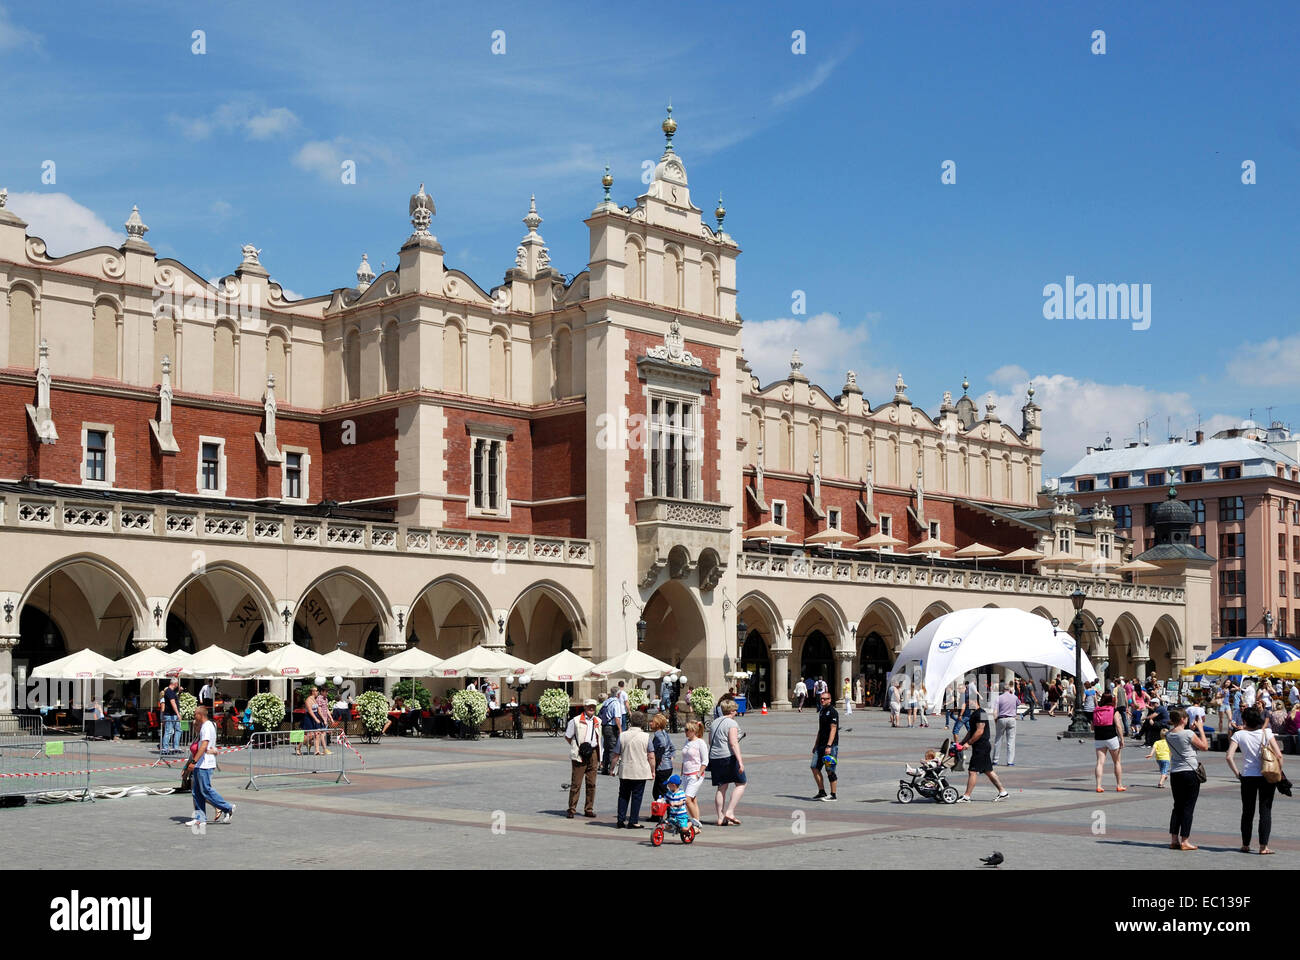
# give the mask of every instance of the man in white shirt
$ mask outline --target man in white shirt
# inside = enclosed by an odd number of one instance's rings
[[[808,692],[807,687],[802,677],[796,683],[794,690],[795,704],[798,712],[802,712],[802,707],[807,697]]]
[[[206,822],[206,805],[210,804],[219,811],[216,823],[231,823],[235,806],[226,801],[211,787],[211,773],[217,766],[215,753],[216,745],[216,729],[208,714],[207,708],[201,705],[195,708],[194,723],[200,728],[197,740],[199,746],[194,758],[188,762],[193,765],[192,774],[192,791],[195,807],[194,816],[186,825],[195,826]]]
[[[1242,687],[1242,710],[1246,709],[1255,705],[1257,697],[1257,690],[1253,681],[1246,680]]]
[[[210,683],[205,682],[200,691],[198,698],[200,703],[210,708],[212,707],[214,698],[214,689]]]
[[[595,818],[594,806],[597,772],[602,756],[601,722],[596,714],[597,703],[593,698],[584,701],[583,713],[569,720],[565,733],[565,740],[569,743],[572,772],[566,817],[570,819],[574,818],[580,790],[585,779],[586,787],[584,817]]]

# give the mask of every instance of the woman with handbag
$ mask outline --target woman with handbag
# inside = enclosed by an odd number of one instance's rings
[[[1271,828],[1271,809],[1277,783],[1282,780],[1282,756],[1276,738],[1266,726],[1259,708],[1251,705],[1242,711],[1242,718],[1245,729],[1233,733],[1227,750],[1226,761],[1241,783],[1242,812],[1241,823],[1242,845],[1241,852],[1249,853],[1256,803],[1258,798],[1260,855],[1269,855],[1273,853],[1268,844]],[[1234,757],[1239,749],[1245,761],[1240,771],[1234,761]]]
[[[1173,809],[1170,820],[1170,848],[1186,851],[1199,849],[1189,839],[1193,815],[1205,769],[1197,759],[1196,750],[1209,750],[1209,744],[1204,735],[1203,722],[1198,716],[1190,730],[1187,726],[1188,716],[1182,709],[1170,710],[1171,729],[1165,734],[1170,754],[1170,785],[1173,798]]]

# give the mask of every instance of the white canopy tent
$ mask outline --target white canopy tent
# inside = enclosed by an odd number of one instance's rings
[[[1050,621],[1038,615],[1015,609],[975,608],[955,611],[930,622],[904,645],[891,672],[890,683],[918,665],[930,706],[938,705],[948,684],[986,665],[1006,666],[1025,676],[1030,676],[1032,667],[1053,667],[1072,674],[1075,668],[1075,641],[1068,633],[1053,627]],[[1084,682],[1096,680],[1097,675],[1086,654],[1082,657],[1081,668]]]
[[[595,665],[590,672],[592,676],[600,678],[629,679],[659,679],[667,675],[676,673],[677,669],[670,664],[655,658],[638,650],[629,650]]]
[[[380,660],[377,665],[384,671],[381,675],[388,679],[432,677],[443,660],[416,647],[411,647],[401,652]]]
[[[499,649],[479,645],[443,661],[435,669],[435,676],[446,678],[520,676],[532,670],[533,664],[510,655]]]
[[[532,679],[536,681],[569,683],[580,681],[586,678],[596,664],[575,654],[570,650],[563,650],[558,653],[537,663],[531,672]]]

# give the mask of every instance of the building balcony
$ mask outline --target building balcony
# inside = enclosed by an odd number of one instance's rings
[[[885,585],[1050,597],[1067,597],[1078,587],[1091,599],[1172,604],[1186,603],[1185,589],[1181,588],[1072,577],[1050,577],[994,571],[954,569],[884,561],[867,561],[822,557],[779,555],[745,551],[740,556],[739,576]]]
[[[705,592],[714,589],[727,565],[730,552],[731,525],[729,504],[661,497],[649,497],[635,501],[639,581],[642,588],[651,587],[665,569],[670,578],[683,580],[698,572],[700,589]]]
[[[0,492],[0,530],[67,533],[83,536],[123,537],[309,549],[421,554],[493,561],[505,560],[593,566],[594,557],[591,540],[410,526],[400,524],[241,511],[226,504],[214,508],[81,499],[74,497]]]

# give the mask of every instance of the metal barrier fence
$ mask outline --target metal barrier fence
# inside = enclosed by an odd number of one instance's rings
[[[159,755],[154,765],[169,765],[174,762],[188,760],[190,756],[190,747],[196,738],[198,731],[197,725],[192,721],[181,720],[175,746],[164,754],[163,747],[166,742],[166,737],[161,727],[159,735]]]
[[[40,715],[23,715],[7,714],[0,716],[0,738],[39,739],[44,736],[44,721]]]
[[[345,773],[347,749],[332,730],[318,731],[289,730],[284,731],[254,732],[244,750],[248,756],[249,781],[244,788],[260,789],[256,781],[269,777],[305,775],[336,775],[335,782],[350,783]],[[319,744],[319,749],[330,750],[329,754],[314,754]]]
[[[6,738],[0,741],[0,796],[25,796],[59,792],[80,794],[84,798],[90,798],[90,771],[87,741],[81,740],[21,740]]]

